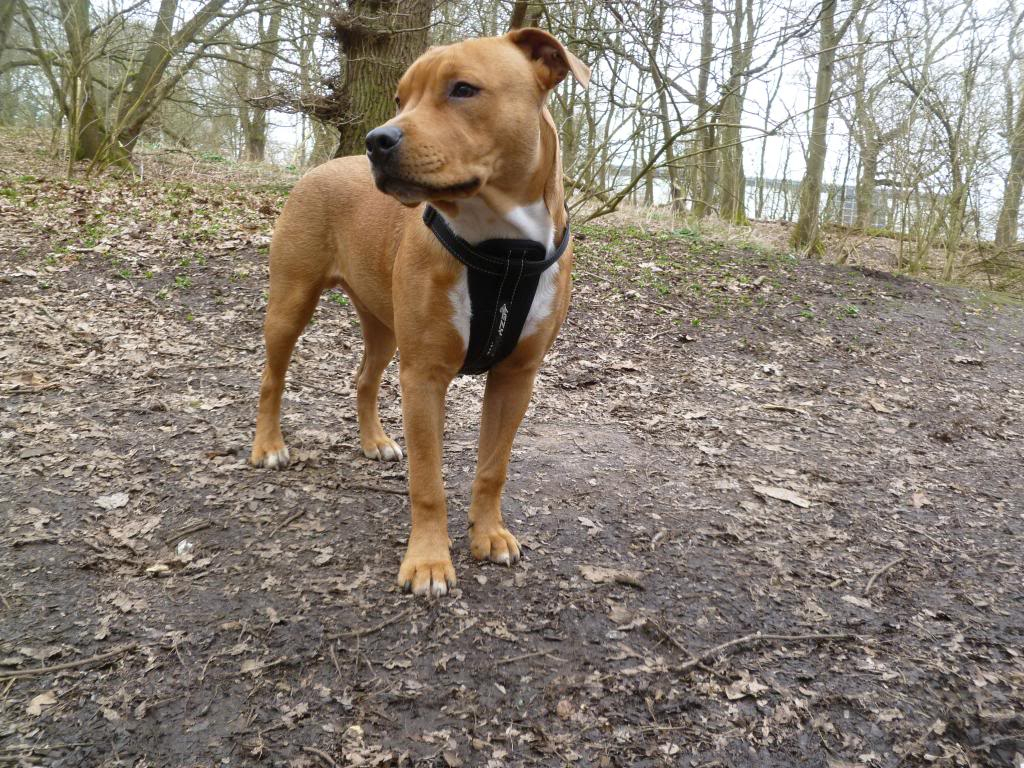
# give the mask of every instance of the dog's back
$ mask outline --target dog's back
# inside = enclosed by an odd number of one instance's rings
[[[305,174],[294,187],[275,226],[270,255],[271,282],[320,282],[322,291],[340,285],[378,319],[390,326],[392,322],[391,283],[392,267],[410,212],[392,198],[379,192],[374,185],[366,156],[349,156],[328,161]]]

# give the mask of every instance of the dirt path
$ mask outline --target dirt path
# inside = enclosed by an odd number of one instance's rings
[[[505,513],[528,553],[520,568],[473,564],[464,532],[482,380],[460,379],[450,392],[445,469],[459,588],[452,598],[430,603],[400,595],[392,585],[408,528],[403,465],[382,467],[359,455],[351,383],[359,352],[354,314],[335,296],[326,298],[299,346],[283,420],[297,464],[279,474],[246,466],[261,355],[265,232],[280,197],[237,193],[250,225],[171,241],[155,236],[196,226],[197,213],[158,217],[151,209],[115,211],[133,192],[75,187],[55,193],[0,202],[0,387],[0,763],[61,766],[366,765],[807,766],[1017,765],[1024,753],[1024,481],[1024,312],[978,296],[875,273],[828,267],[687,237],[650,236],[594,227],[584,230],[571,318],[544,370],[513,456]],[[58,219],[76,205],[109,209],[98,244],[82,243],[83,223]],[[381,414],[394,435],[402,428],[394,367],[386,377]]]

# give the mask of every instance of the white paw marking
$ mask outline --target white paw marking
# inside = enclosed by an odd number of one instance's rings
[[[285,447],[276,451],[267,454],[260,463],[261,466],[271,469],[282,469],[287,467],[290,458],[288,448]]]
[[[384,444],[375,446],[369,449],[363,449],[364,455],[370,459],[380,461],[400,461],[403,457],[403,453],[400,447],[394,441],[390,441]]]
[[[493,560],[493,561],[497,563],[502,564],[509,566],[511,565],[511,558],[509,553],[505,552]]]
[[[442,579],[440,582],[434,581],[432,579],[431,588],[431,592],[433,596],[438,597],[446,595],[448,592],[448,587],[446,581]]]
[[[426,584],[420,586],[413,590],[414,594],[420,596],[431,595],[429,596],[440,597],[448,594],[448,587],[445,579],[438,581],[432,580]]]

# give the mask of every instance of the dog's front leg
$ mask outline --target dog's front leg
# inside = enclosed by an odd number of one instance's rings
[[[515,537],[504,525],[501,509],[501,497],[506,479],[511,450],[516,433],[530,401],[536,372],[535,368],[504,368],[500,365],[488,374],[481,419],[478,462],[469,515],[471,553],[475,559],[511,564],[520,559],[520,547]]]
[[[450,556],[445,494],[442,475],[442,443],[446,392],[452,378],[437,369],[414,366],[403,361],[400,368],[404,429],[409,457],[409,484],[412,524],[406,553],[398,574],[398,585],[417,594],[444,595],[457,582]]]

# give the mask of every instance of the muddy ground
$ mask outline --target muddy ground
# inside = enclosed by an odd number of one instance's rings
[[[527,551],[514,569],[472,562],[464,533],[483,380],[459,379],[450,393],[445,466],[458,590],[433,603],[401,594],[393,583],[408,532],[404,466],[371,463],[358,451],[352,382],[360,345],[354,314],[339,294],[326,296],[298,348],[284,408],[284,428],[297,463],[280,473],[247,466],[260,366],[267,235],[284,189],[180,183],[62,183],[7,168],[0,177],[0,468],[0,764],[60,766],[400,765],[475,766],[1017,766],[1024,763],[1024,480],[1024,310],[1000,298],[709,241],[688,230],[656,234],[596,226],[582,227],[571,316],[543,371],[514,451],[504,513]],[[381,415],[394,436],[402,433],[395,366],[386,375]]]

